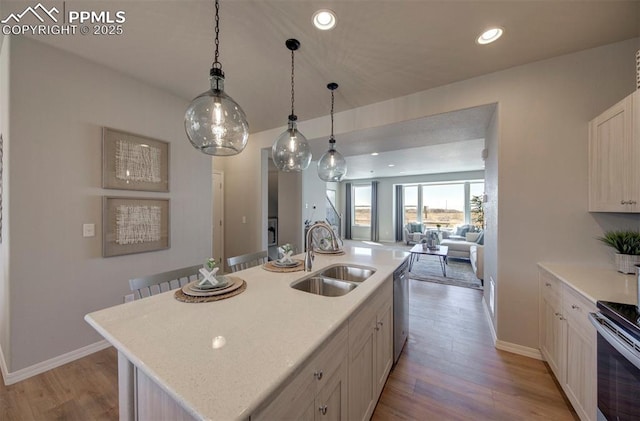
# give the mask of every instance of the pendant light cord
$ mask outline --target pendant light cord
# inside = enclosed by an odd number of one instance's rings
[[[212,65],[213,68],[221,69],[222,67],[219,61],[219,0],[215,0],[215,45],[214,62]]]
[[[335,91],[331,90],[331,130],[330,143],[333,145],[335,143],[334,132],[334,92]]]
[[[291,53],[291,114],[290,119],[292,115],[295,119],[294,102],[295,93],[294,88],[294,50],[292,50]]]

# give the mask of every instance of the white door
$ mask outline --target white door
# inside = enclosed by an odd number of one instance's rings
[[[224,221],[224,177],[222,172],[214,171],[213,176],[212,189],[213,187],[213,206],[212,231],[213,239],[212,243],[213,247],[212,256],[218,263],[220,267],[224,267]]]

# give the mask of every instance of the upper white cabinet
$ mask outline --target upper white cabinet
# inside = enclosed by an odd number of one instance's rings
[[[640,91],[636,91],[592,120],[589,125],[589,211],[596,212],[619,212],[636,213],[640,212],[640,184],[638,180],[640,173]]]

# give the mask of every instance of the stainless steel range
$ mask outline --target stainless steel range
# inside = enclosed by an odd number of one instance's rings
[[[590,314],[589,318],[597,330],[597,360],[598,420],[640,420],[640,315],[637,306],[633,305],[601,301],[597,301],[599,312]]]

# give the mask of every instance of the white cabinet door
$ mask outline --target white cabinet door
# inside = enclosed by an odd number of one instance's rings
[[[348,395],[349,415],[349,420],[368,420],[372,414],[375,407],[376,400],[374,387],[376,382],[375,365],[374,354],[375,356],[375,314],[371,315],[368,311],[364,310],[366,313],[358,315],[354,322],[350,321],[349,375],[349,391]],[[357,336],[357,340],[352,341],[352,335]]]
[[[564,319],[561,314],[558,307],[549,302],[550,300],[543,298],[541,300],[541,341],[540,345],[542,354],[559,381],[564,380],[565,336],[565,326]]]
[[[376,351],[375,355],[376,375],[376,384],[375,389],[377,398],[382,391],[393,362],[393,330],[392,305],[391,301],[386,301],[377,314],[376,333]]]
[[[393,282],[391,278],[382,285],[365,306],[356,312],[349,322],[349,420],[368,420],[371,416],[391,368],[393,361],[393,309],[392,305],[393,289]]]
[[[576,412],[582,420],[596,420],[597,403],[596,348],[596,342],[595,331],[593,336],[588,336],[568,320],[566,331],[567,335],[567,356],[566,379],[564,385],[564,389]]]
[[[634,99],[638,100],[638,94],[633,94],[613,106],[590,122],[589,127],[589,211],[616,212],[638,212],[640,208],[638,191],[636,179],[638,161],[636,157],[640,148],[635,144],[640,142],[640,138],[634,134],[634,120],[640,120],[634,114]]]

